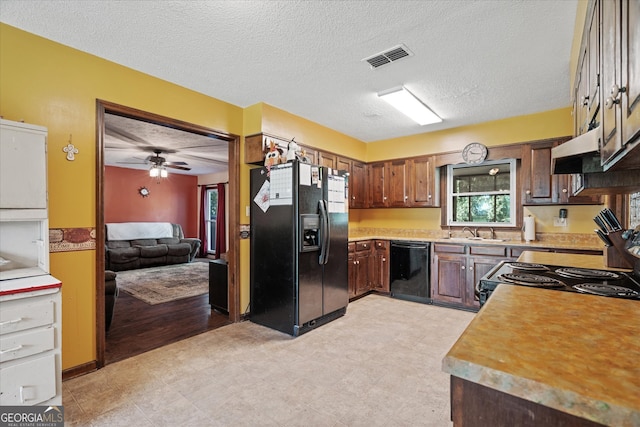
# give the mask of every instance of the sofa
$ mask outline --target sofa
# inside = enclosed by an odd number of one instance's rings
[[[181,225],[177,224],[160,222],[127,222],[123,223],[107,223],[105,237],[105,270],[119,271],[158,266],[191,262],[197,255],[201,245],[201,240],[196,238],[185,238]]]
[[[115,305],[119,292],[116,281],[117,274],[113,271],[107,270],[105,273],[105,324],[107,333],[112,322],[113,317],[115,310]]]

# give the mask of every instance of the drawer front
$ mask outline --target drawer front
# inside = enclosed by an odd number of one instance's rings
[[[375,243],[375,248],[378,249],[387,249],[389,246],[389,241],[383,240],[376,240]]]
[[[7,307],[3,304],[0,307],[0,335],[52,324],[54,321],[54,301],[47,301],[32,303],[24,302],[20,299],[20,304]]]
[[[470,246],[470,254],[475,255],[484,255],[504,257],[506,254],[506,247],[500,246]]]
[[[40,353],[54,349],[54,338],[55,328],[49,328],[40,330],[24,332],[25,333],[14,334],[0,338],[0,362],[5,362]]]
[[[362,241],[360,242],[356,242],[356,251],[365,251],[370,250],[371,246],[371,241]]]
[[[435,245],[434,243],[434,252],[439,253],[452,253],[463,254],[466,252],[466,248],[464,245],[460,245],[440,244],[436,243]]]
[[[55,355],[51,354],[34,360],[6,368],[0,367],[0,405],[35,405],[50,399],[56,395],[56,384]]]
[[[348,252],[351,253],[355,252],[355,243],[351,242],[349,243],[348,244]]]
[[[529,251],[548,252],[552,252],[552,250],[551,249],[543,248],[537,248],[517,247],[513,247],[509,249],[509,256],[514,258],[518,258],[524,251]]]

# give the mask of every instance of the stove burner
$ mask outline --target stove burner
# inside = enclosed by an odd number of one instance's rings
[[[541,264],[529,263],[513,262],[509,262],[506,264],[510,266],[514,269],[528,271],[547,271],[550,269],[549,268]]]
[[[550,277],[532,274],[524,273],[506,273],[499,276],[498,277],[499,280],[503,280],[507,282],[523,285],[536,287],[553,288],[562,287],[565,285],[560,281]]]
[[[625,287],[619,286],[609,285],[597,283],[586,283],[582,284],[574,285],[573,288],[581,292],[588,293],[601,296],[612,296],[626,298],[636,298],[640,296],[640,293],[634,290]]]
[[[608,280],[618,279],[620,276],[613,272],[609,271],[597,270],[581,268],[560,268],[555,271],[558,275],[569,278],[589,279]]]

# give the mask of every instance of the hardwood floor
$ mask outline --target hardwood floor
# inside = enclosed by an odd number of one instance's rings
[[[112,323],[106,337],[105,364],[110,364],[189,337],[230,324],[227,315],[212,311],[208,301],[208,294],[178,300],[156,305],[150,305],[120,290],[119,296],[115,304],[115,311]]]

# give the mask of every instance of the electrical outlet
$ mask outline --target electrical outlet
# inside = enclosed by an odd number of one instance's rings
[[[554,217],[554,227],[566,227],[567,225],[567,219],[565,218]]]

